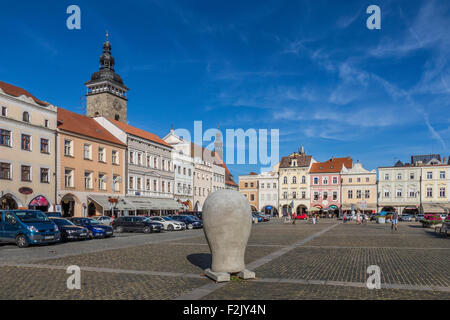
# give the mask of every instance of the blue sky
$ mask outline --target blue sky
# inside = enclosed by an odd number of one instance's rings
[[[398,159],[406,162],[411,154],[440,153],[448,157],[450,153],[450,1],[435,1],[347,1],[280,1],[173,1],[169,0],[137,1],[130,0],[125,3],[114,1],[31,1],[9,2],[0,12],[3,45],[0,51],[0,79],[27,89],[39,98],[76,112],[83,113],[84,83],[97,68],[105,31],[109,30],[113,54],[116,59],[116,70],[129,88],[128,119],[131,124],[162,136],[167,133],[171,126],[193,130],[193,120],[203,120],[203,128],[215,128],[219,121],[222,129],[231,128],[280,129],[280,155],[288,155],[302,145],[318,160],[324,161],[333,156],[351,156],[369,169],[393,163]],[[380,5],[382,18],[381,30],[367,30],[365,9],[372,4]],[[66,25],[66,7],[74,3],[81,8],[81,30],[67,30]],[[235,176],[260,169],[258,165],[230,165]]]

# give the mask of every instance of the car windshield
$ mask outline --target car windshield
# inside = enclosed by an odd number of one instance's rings
[[[98,225],[102,223],[94,219],[86,219],[86,223],[93,225]]]
[[[25,223],[42,222],[46,222],[50,221],[49,219],[43,212],[39,211],[16,211],[15,213],[16,215],[19,219],[20,220]]]
[[[70,221],[66,219],[52,219],[53,222],[59,226],[72,226],[75,224]]]
[[[164,217],[164,220],[169,221],[173,221],[175,220],[169,217]]]

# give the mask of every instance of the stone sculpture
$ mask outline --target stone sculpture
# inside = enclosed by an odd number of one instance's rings
[[[251,279],[255,278],[255,273],[245,269],[244,255],[252,226],[252,219],[251,208],[247,198],[237,191],[227,190],[220,190],[210,194],[206,200],[203,207],[203,224],[204,232],[212,254],[212,264],[211,269],[205,270],[205,274],[217,282],[230,281],[230,274],[237,274],[240,278],[247,279]]]

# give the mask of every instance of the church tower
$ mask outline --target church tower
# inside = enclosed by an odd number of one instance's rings
[[[218,124],[217,129],[216,136],[214,144],[214,150],[220,157],[223,161],[223,146],[222,137],[221,133],[219,129],[219,125]]]
[[[115,61],[111,53],[111,45],[108,39],[109,36],[107,32],[106,36],[106,40],[103,45],[103,53],[100,57],[100,70],[92,74],[91,80],[85,83],[87,88],[86,101],[86,112],[88,117],[102,116],[114,119],[127,124],[127,93],[129,88],[125,86],[120,76],[114,70]]]

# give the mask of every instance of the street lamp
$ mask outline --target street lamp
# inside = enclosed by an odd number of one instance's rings
[[[112,212],[112,216],[114,217],[114,212],[117,206],[118,200],[118,198],[108,197],[109,207],[109,208]]]

